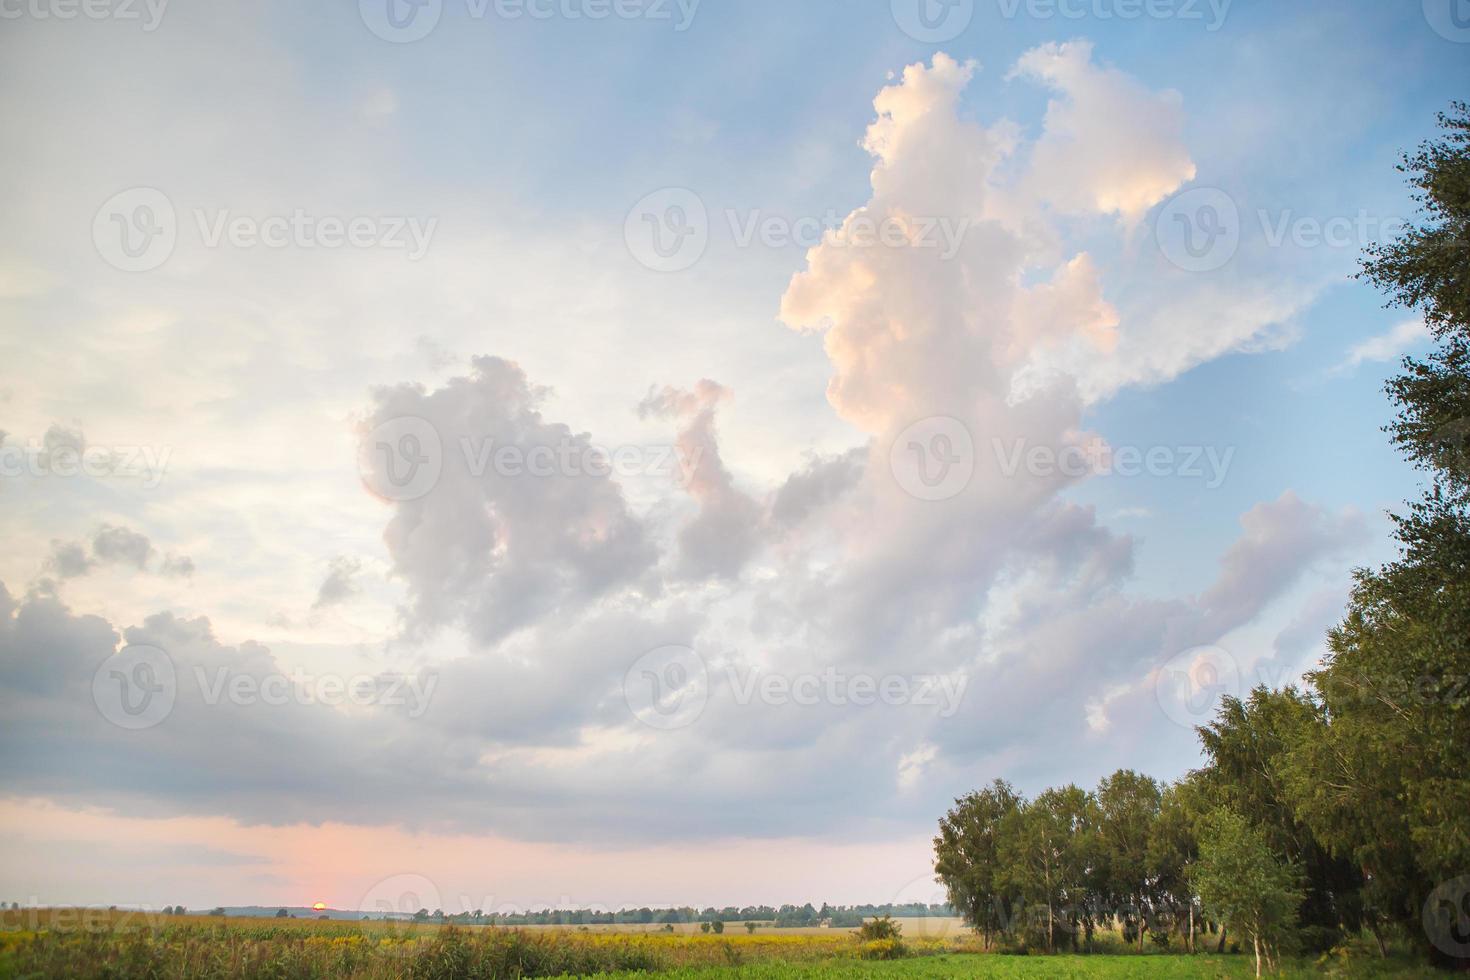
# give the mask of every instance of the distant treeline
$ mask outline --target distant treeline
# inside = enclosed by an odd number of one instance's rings
[[[762,922],[777,928],[821,927],[856,928],[866,919],[881,916],[903,918],[953,916],[957,914],[950,905],[917,903],[850,906],[808,903],[800,905],[692,908],[684,907],[622,909],[616,912],[587,909],[553,909],[507,913],[478,910],[451,915],[439,910],[422,909],[414,916],[416,920],[506,927],[539,926],[685,924],[723,922]]]

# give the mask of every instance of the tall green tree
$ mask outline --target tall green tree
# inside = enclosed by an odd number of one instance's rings
[[[1165,787],[1161,795],[1159,813],[1151,830],[1147,853],[1149,873],[1154,882],[1158,898],[1167,906],[1172,921],[1184,938],[1186,950],[1194,952],[1195,936],[1201,924],[1189,871],[1198,859],[1199,848],[1198,839],[1200,821],[1206,812],[1200,774],[1194,773],[1184,779]]]
[[[1423,496],[1394,518],[1399,557],[1379,569],[1358,571],[1348,614],[1328,636],[1329,655],[1311,679],[1326,723],[1291,753],[1291,787],[1295,808],[1323,841],[1361,866],[1378,912],[1403,922],[1415,921],[1428,891],[1470,867],[1470,683],[1470,462],[1470,112],[1462,101],[1440,117],[1443,134],[1405,157],[1402,165],[1420,208],[1419,219],[1396,239],[1369,248],[1362,275],[1387,293],[1390,303],[1421,314],[1437,345],[1425,359],[1405,358],[1402,372],[1386,386],[1398,414],[1387,430],[1396,446],[1427,477]]]
[[[1029,929],[1041,936],[1048,953],[1056,951],[1059,940],[1068,939],[1075,948],[1079,932],[1090,938],[1096,923],[1097,904],[1092,876],[1097,860],[1097,806],[1091,794],[1073,785],[1045,790],[1028,805],[1009,815],[1002,823],[998,850],[1002,858],[998,878],[1002,886],[1013,890],[1025,907]]]
[[[1126,939],[1135,939],[1141,949],[1157,893],[1148,858],[1148,847],[1160,809],[1162,794],[1157,781],[1130,770],[1120,770],[1101,781],[1097,790],[1099,853],[1098,882],[1102,897],[1121,921]]]
[[[1244,816],[1226,808],[1219,808],[1203,820],[1199,859],[1191,869],[1192,879],[1208,911],[1228,927],[1249,938],[1255,954],[1255,975],[1261,976],[1263,957],[1268,966],[1277,958],[1277,951],[1290,936],[1298,907],[1302,899],[1295,867],[1278,859],[1262,828]]]
[[[1012,903],[998,876],[1002,862],[999,848],[1001,827],[1006,818],[1022,809],[1023,800],[1007,782],[997,779],[989,787],[956,800],[955,805],[940,821],[939,835],[934,838],[936,876],[946,888],[949,904],[961,914],[967,923],[982,935],[985,946],[989,949],[996,937],[1009,930]]]
[[[1302,818],[1295,806],[1290,758],[1297,747],[1320,738],[1326,723],[1314,702],[1293,687],[1275,691],[1259,686],[1244,700],[1225,697],[1213,722],[1197,730],[1210,765],[1201,771],[1201,786],[1213,805],[1228,807],[1258,827],[1276,857],[1297,865],[1304,873],[1305,899],[1301,905],[1299,926],[1303,942],[1312,949],[1326,950],[1338,942],[1344,930],[1353,934],[1361,928],[1361,873],[1352,862],[1334,854]]]

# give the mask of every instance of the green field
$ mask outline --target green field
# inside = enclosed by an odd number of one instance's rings
[[[40,927],[0,929],[0,978],[59,977],[170,980],[198,977],[283,980],[345,977],[368,980],[406,977],[424,980],[513,977],[687,978],[694,980],[841,978],[1244,977],[1253,975],[1253,960],[1246,955],[1119,951],[1086,955],[1013,955],[979,952],[969,932],[903,939],[907,956],[892,961],[867,958],[886,951],[842,929],[803,934],[774,929],[728,935],[599,931],[549,928],[532,930],[316,920],[229,919],[199,916],[164,917],[102,911],[50,910]],[[1434,975],[1429,969],[1403,958],[1378,959],[1359,943],[1346,958],[1288,961],[1281,975],[1289,977],[1359,976],[1413,977]]]
[[[845,978],[881,980],[888,978],[1062,978],[1220,978],[1253,977],[1253,964],[1248,957],[1237,955],[1107,955],[1009,956],[994,954],[950,954],[888,962],[837,960],[798,964],[776,962],[737,967],[685,968],[648,974],[606,974],[607,979],[641,977],[675,980],[830,980]],[[1288,964],[1275,976],[1291,978],[1354,977],[1426,977],[1443,975],[1425,967],[1397,960],[1381,961],[1362,959],[1347,965],[1319,966],[1311,960]]]
[[[671,980],[825,980],[829,978],[989,978],[1100,978],[1123,977],[1164,978],[1228,978],[1253,976],[1252,964],[1243,956],[1085,956],[1021,957],[975,954],[954,954],[878,963],[837,961],[803,964],[770,963],[739,967],[689,968],[645,974],[626,973],[605,975],[608,979],[639,976]],[[1437,975],[1428,969],[1400,963],[1385,965],[1361,963],[1347,969],[1327,970],[1310,963],[1289,964],[1278,977],[1358,976],[1371,977],[1413,977]]]

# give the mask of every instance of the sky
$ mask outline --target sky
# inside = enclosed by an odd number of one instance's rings
[[[181,0],[7,0],[0,8],[0,122],[8,179],[0,184],[0,696],[0,899],[31,904],[311,905],[374,910],[942,901],[928,855],[935,822],[954,798],[1000,777],[1028,793],[1129,768],[1172,780],[1200,762],[1193,732],[1225,695],[1297,680],[1319,660],[1357,568],[1392,557],[1387,514],[1420,485],[1386,440],[1383,381],[1428,341],[1421,324],[1353,278],[1360,252],[1416,215],[1395,165],[1470,82],[1470,32],[1448,0],[1282,4],[1244,0],[386,0],[218,5]]]

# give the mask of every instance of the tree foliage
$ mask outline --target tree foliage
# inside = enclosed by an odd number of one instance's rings
[[[1199,857],[1189,874],[1207,911],[1249,939],[1255,951],[1257,977],[1261,974],[1262,957],[1270,964],[1281,944],[1293,936],[1292,924],[1303,897],[1294,865],[1279,859],[1270,844],[1264,828],[1230,809],[1221,808],[1205,817]]]

